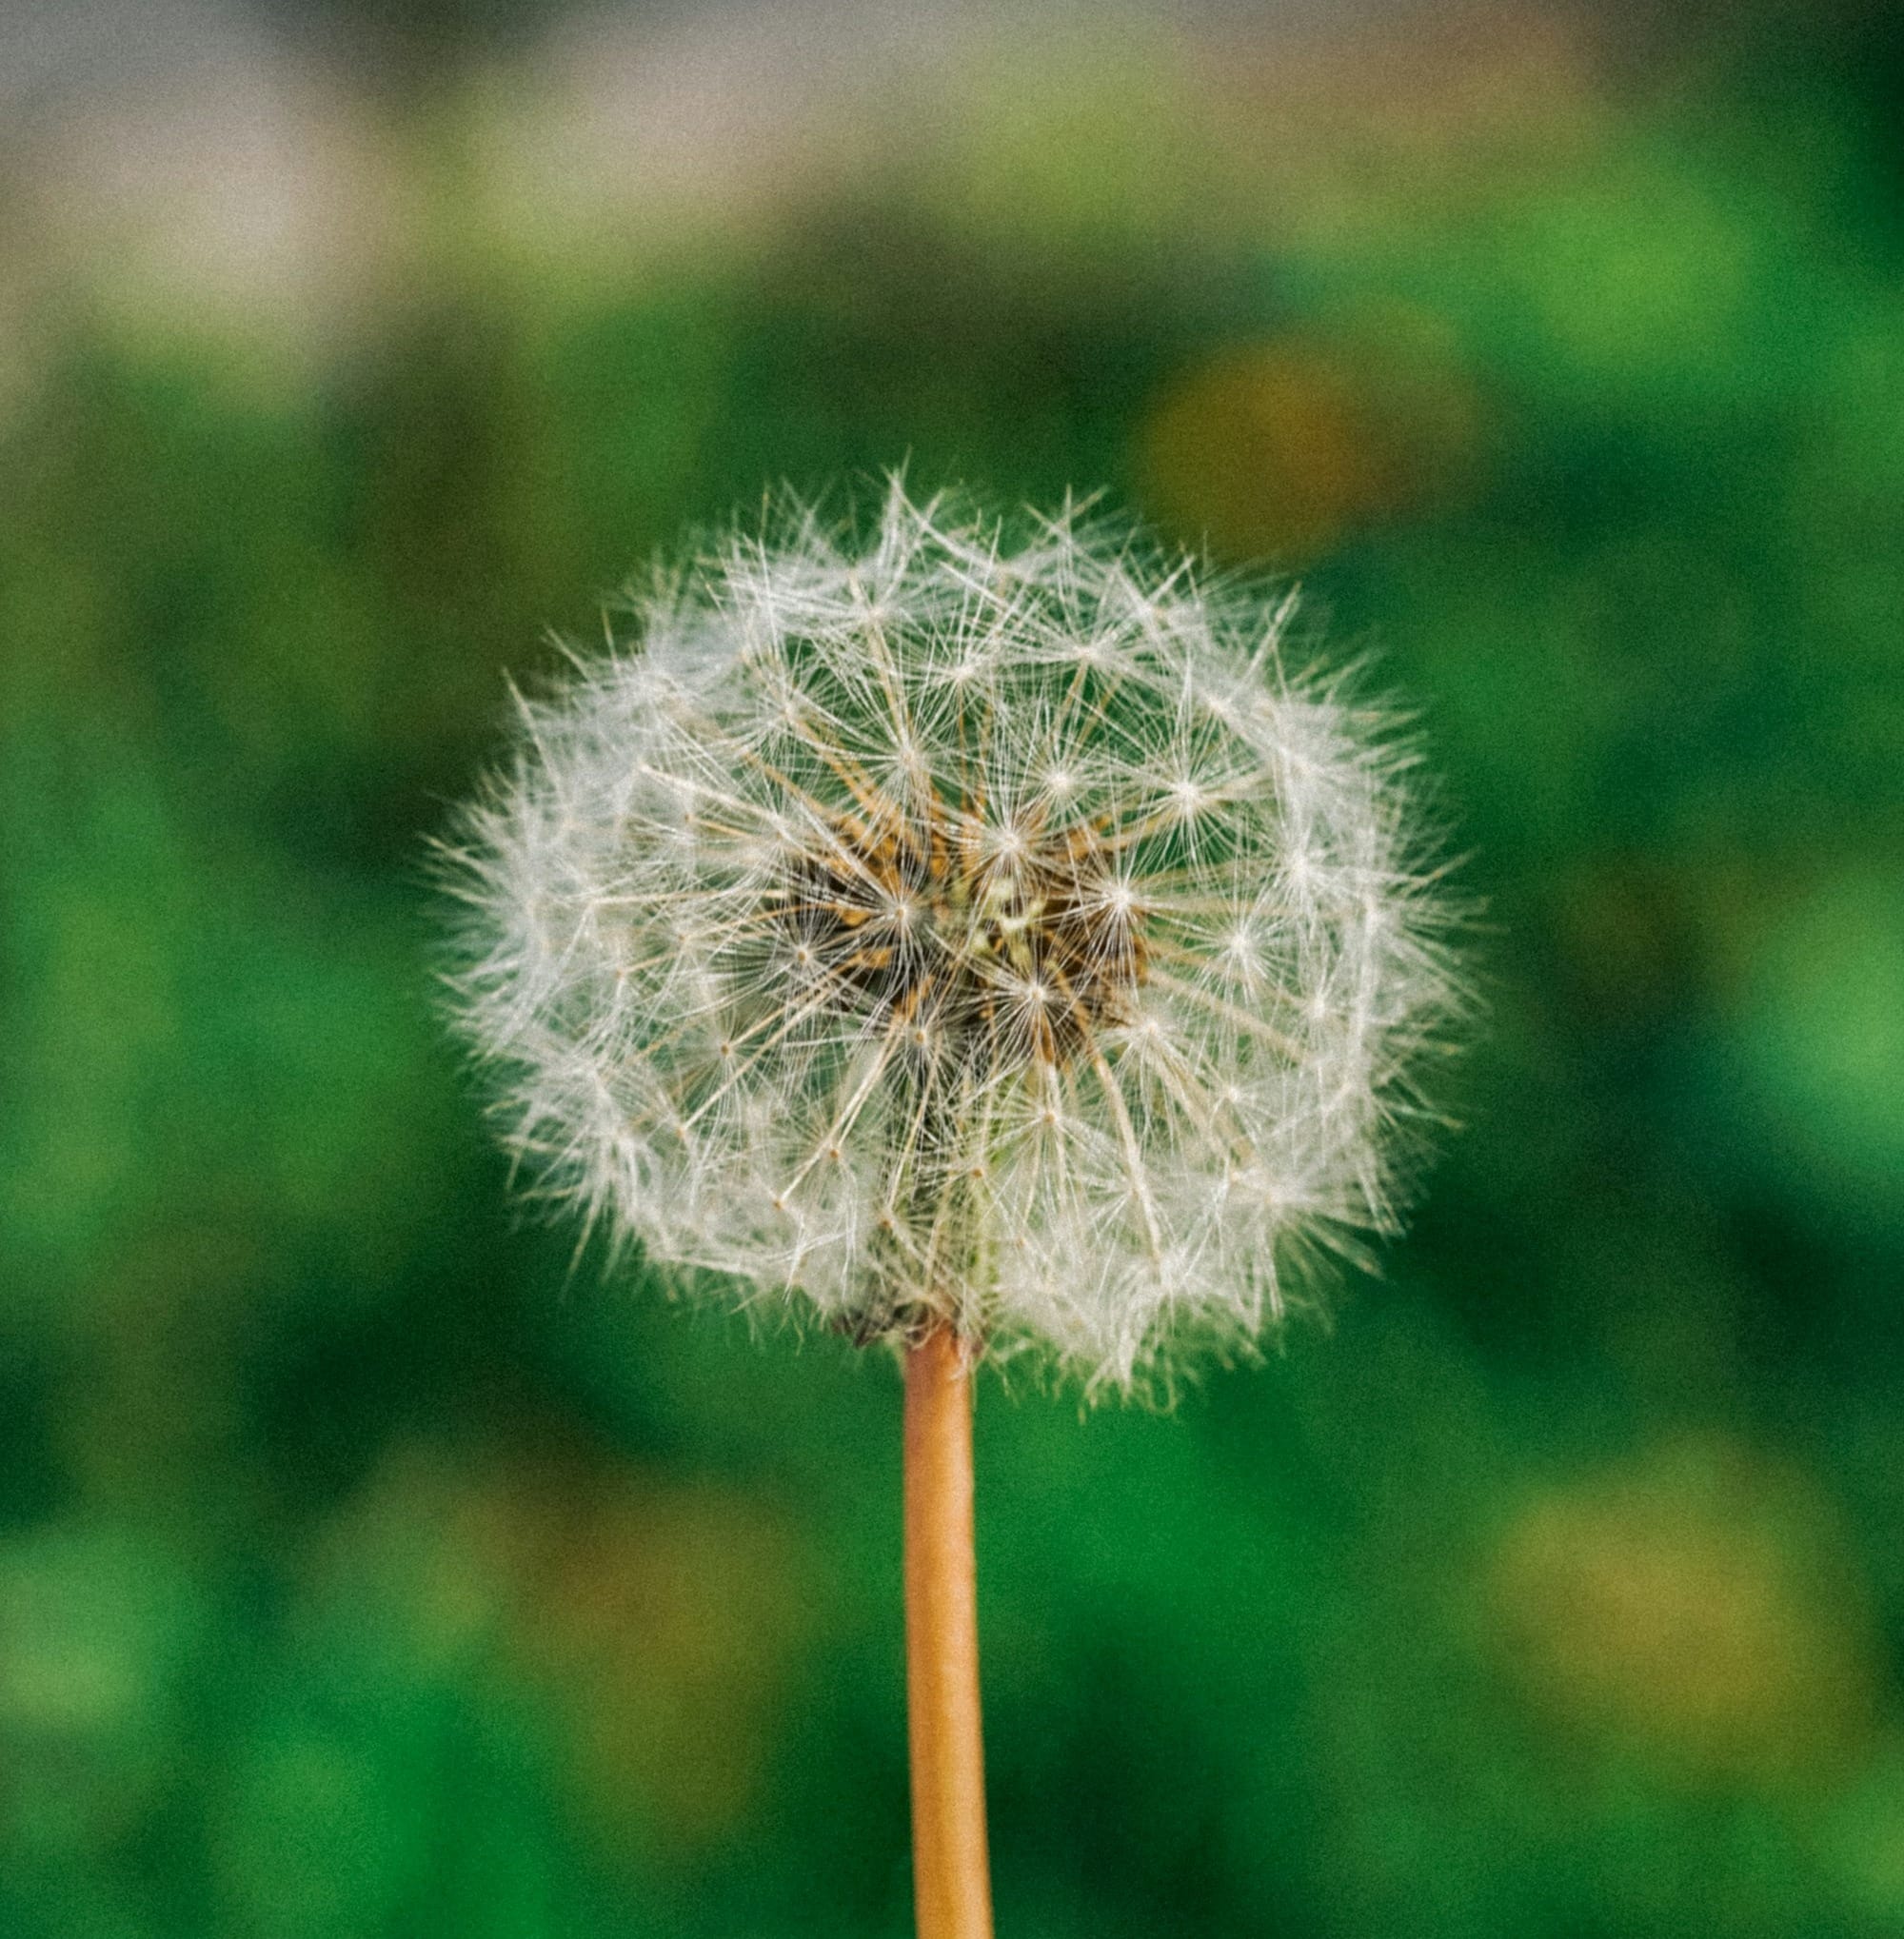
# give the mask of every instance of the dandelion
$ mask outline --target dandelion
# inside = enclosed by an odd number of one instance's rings
[[[1067,507],[1008,545],[1000,525],[895,486],[863,545],[798,508],[633,600],[631,631],[546,699],[523,702],[519,752],[466,818],[449,862],[468,914],[455,1001],[466,1036],[495,1070],[506,1138],[546,1194],[623,1241],[906,1358],[907,1596],[920,1930],[929,1936],[988,1932],[972,1602],[968,1371],[979,1357],[1031,1351],[1099,1394],[1170,1382],[1195,1347],[1244,1348],[1279,1316],[1305,1262],[1394,1228],[1430,1116],[1416,1078],[1460,1007],[1443,896],[1426,857],[1405,745],[1345,685],[1288,663],[1295,599],[1219,584]]]

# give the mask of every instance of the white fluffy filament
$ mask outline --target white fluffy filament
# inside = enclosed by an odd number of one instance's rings
[[[1424,1113],[1415,1078],[1460,1004],[1444,900],[1426,861],[1402,746],[1338,683],[1288,671],[1282,646],[1295,603],[1210,584],[1063,512],[1009,550],[995,527],[893,487],[872,541],[859,546],[798,510],[633,603],[633,631],[546,700],[524,704],[518,754],[465,818],[449,863],[468,913],[454,1000],[468,1039],[496,1067],[507,1137],[552,1194],[664,1261],[707,1268],[810,1307],[860,1338],[910,1336],[942,1318],[976,1346],[1039,1346],[1095,1388],[1126,1389],[1191,1337],[1246,1342],[1280,1313],[1291,1259],[1392,1227]]]

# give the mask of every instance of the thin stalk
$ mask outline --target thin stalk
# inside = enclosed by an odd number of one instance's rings
[[[905,1628],[917,1939],[992,1939],[979,1675],[974,1547],[971,1390],[967,1362],[952,1331],[941,1326],[906,1353],[903,1453]]]

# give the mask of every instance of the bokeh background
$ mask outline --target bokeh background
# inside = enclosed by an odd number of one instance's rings
[[[1175,538],[1292,571],[1420,712],[1487,916],[1475,945],[1492,1017],[1452,1096],[1462,1119],[1414,1234],[1256,1370],[1213,1374],[1168,1416],[990,1382],[979,1405],[982,1585],[1000,1929],[1013,1939],[1225,1933],[1365,1939],[1873,1939],[1904,1932],[1904,151],[1882,3],[1645,8],[1346,0],[1115,8],[690,0],[645,8],[18,0],[0,15],[0,1928],[12,1939],[752,1939],[908,1930],[895,1372],[834,1340],[754,1339],[514,1218],[473,1091],[434,1018],[426,840],[500,742],[506,688],[598,627],[598,599],[697,521],[895,462],[1013,500],[1101,485]]]

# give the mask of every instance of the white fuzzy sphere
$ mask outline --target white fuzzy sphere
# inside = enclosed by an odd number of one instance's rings
[[[1190,1341],[1245,1342],[1280,1313],[1291,1259],[1391,1226],[1424,1113],[1415,1077],[1460,1005],[1446,922],[1396,742],[1337,684],[1285,668],[1281,647],[1294,602],[1199,584],[1193,570],[1060,514],[1010,550],[994,525],[894,490],[870,543],[857,546],[805,513],[786,514],[764,540],[738,539],[632,605],[632,633],[524,714],[517,755],[465,817],[449,862],[467,913],[454,1002],[467,1038],[496,1069],[507,1137],[549,1192],[660,1260],[718,1271],[870,1339],[948,1319],[976,1349],[1037,1345],[1096,1388],[1126,1388]]]

